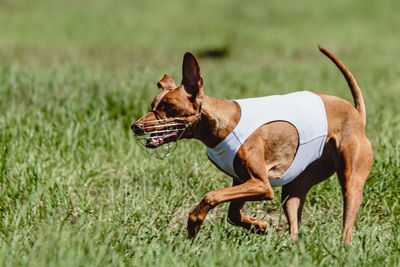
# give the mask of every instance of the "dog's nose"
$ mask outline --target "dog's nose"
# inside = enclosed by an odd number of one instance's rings
[[[143,129],[143,125],[136,123],[135,123],[131,125],[131,129],[133,130],[135,134],[137,134],[141,133]]]

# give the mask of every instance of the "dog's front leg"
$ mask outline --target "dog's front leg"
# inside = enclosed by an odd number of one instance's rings
[[[251,230],[252,232],[261,234],[265,232],[266,229],[269,224],[268,222],[264,221],[257,220],[256,218],[250,217],[243,214],[242,209],[245,203],[245,201],[240,200],[231,201],[229,208],[227,220],[233,225],[243,227],[243,228]]]
[[[230,202],[227,220],[230,224],[248,229],[256,233],[260,233],[260,234],[264,233],[269,223],[265,221],[260,221],[252,217],[247,216],[243,214],[242,209],[246,202],[243,200],[235,200]],[[233,186],[241,184],[234,179],[233,180]]]
[[[187,228],[188,230],[188,236],[191,238],[195,236],[198,231],[199,231],[206,216],[209,211],[219,204],[224,202],[236,200],[247,201],[270,200],[274,199],[274,193],[269,183],[268,179],[263,179],[253,176],[242,184],[227,188],[213,191],[207,194],[196,208],[191,211],[189,215]]]

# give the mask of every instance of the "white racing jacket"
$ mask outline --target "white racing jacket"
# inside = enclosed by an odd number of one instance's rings
[[[275,95],[264,97],[235,100],[240,106],[241,110],[241,117],[235,129],[222,141],[213,148],[207,147],[207,153],[208,157],[213,163],[233,177],[238,177],[234,170],[233,162],[238,150],[250,135],[261,126],[270,122],[277,121],[284,121],[290,123],[297,129],[299,137],[299,145],[295,157],[287,171],[278,179],[270,179],[271,186],[282,186],[294,180],[312,162],[320,158],[322,154],[327,133],[327,121],[325,108],[321,98],[316,94],[306,91],[302,91],[284,95]]]

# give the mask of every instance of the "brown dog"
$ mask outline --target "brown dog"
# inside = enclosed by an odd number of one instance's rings
[[[319,50],[332,60],[343,74],[349,86],[355,102],[355,108],[348,102],[338,97],[316,93],[322,100],[326,113],[327,133],[321,157],[313,162],[295,179],[282,187],[282,199],[284,211],[287,218],[292,239],[296,241],[298,228],[306,195],[312,186],[326,179],[336,172],[341,185],[344,201],[343,234],[344,241],[351,242],[353,225],[362,200],[363,188],[370,171],[373,159],[372,147],[365,133],[366,116],[364,103],[361,91],[349,70],[336,58],[320,46]],[[158,85],[162,90],[152,101],[152,111],[133,124],[132,128],[137,136],[151,133],[144,146],[150,148],[156,148],[166,143],[175,142],[181,138],[194,138],[200,140],[209,148],[213,148],[232,132],[241,118],[241,109],[237,102],[218,99],[204,95],[203,84],[198,63],[192,54],[186,52],[183,62],[183,76],[182,83],[178,88],[172,79],[165,75]],[[299,134],[293,125],[284,121],[274,121],[263,125],[248,137],[237,152],[233,164],[237,177],[233,177],[233,187],[213,191],[207,194],[196,208],[190,212],[187,227],[189,237],[194,237],[199,230],[208,212],[219,204],[225,202],[230,202],[228,217],[229,223],[260,232],[266,231],[267,223],[248,217],[241,212],[246,201],[272,200],[275,196],[270,184],[270,179],[279,179],[291,165],[299,145]]]

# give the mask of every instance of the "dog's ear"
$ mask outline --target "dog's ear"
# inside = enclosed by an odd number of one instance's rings
[[[173,89],[177,87],[173,79],[171,78],[166,74],[165,74],[161,80],[157,83],[158,88],[163,89],[161,90],[166,90]]]
[[[200,68],[194,56],[189,52],[187,52],[184,56],[183,63],[183,67],[182,71],[183,75],[182,82],[187,93],[193,95],[191,96],[195,97],[198,95],[200,89],[203,85],[203,81],[200,72]]]

